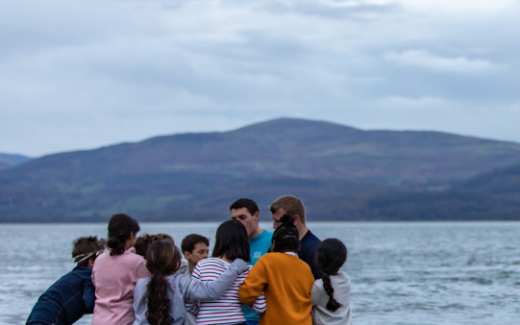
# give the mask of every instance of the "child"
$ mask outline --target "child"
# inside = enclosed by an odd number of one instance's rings
[[[172,237],[166,234],[157,234],[153,235],[145,234],[142,235],[137,238],[134,247],[136,252],[135,253],[145,258],[147,250],[150,245],[153,241],[160,240],[167,240],[174,244],[174,241]]]
[[[323,273],[323,277],[315,282],[312,289],[313,320],[313,324],[318,325],[353,325],[352,320],[349,301],[350,301],[350,288],[351,284],[350,279],[347,273],[340,270],[347,258],[347,249],[343,243],[337,239],[326,239],[317,247],[317,263]]]
[[[99,256],[92,270],[92,278],[95,289],[96,301],[92,321],[92,325],[130,325],[134,322],[135,318],[133,307],[134,289],[138,279],[150,276],[145,264],[145,260],[140,256],[135,253],[134,245],[136,240],[136,234],[140,229],[136,220],[125,214],[117,214],[112,216],[109,222],[107,244],[109,250]]]
[[[299,234],[297,229],[294,225],[294,220],[290,215],[285,215],[280,218],[280,224],[273,233],[271,252],[262,256],[251,270],[239,291],[240,300],[246,305],[251,306],[257,297],[265,290],[265,298],[267,305],[266,313],[259,315],[259,325],[274,325],[278,324],[287,325],[291,324],[306,325],[312,325],[311,311],[312,307],[311,289],[314,283],[314,277],[308,264],[298,258],[299,244]]]
[[[176,274],[181,259],[179,251],[170,241],[159,240],[152,243],[147,251],[146,260],[147,267],[152,274],[151,278],[139,279],[136,285],[134,295],[134,307],[136,315],[135,325],[142,325],[185,324],[190,321],[186,317],[190,315],[185,308],[185,301],[204,300],[214,300],[219,298],[235,280],[238,276],[248,269],[246,262],[237,258],[224,274],[214,281],[208,281],[192,280],[190,276]]]
[[[95,297],[91,278],[92,268],[97,256],[102,253],[104,248],[99,242],[96,236],[91,237],[80,237],[73,242],[72,256],[77,265],[73,270],[61,278],[55,283],[44,293],[39,298],[27,320],[27,324],[56,325],[66,325],[73,324],[85,314],[93,312]]]
[[[198,262],[204,259],[207,259],[209,255],[209,241],[206,237],[196,234],[190,234],[184,238],[181,244],[181,249],[183,254],[185,258],[188,262],[188,265],[182,265],[179,269],[178,273],[182,274],[191,275],[194,269]]]
[[[148,234],[143,234],[137,238],[134,246],[136,254],[145,258],[146,252],[153,240],[152,236]]]
[[[191,278],[206,281],[215,281],[215,279],[226,271],[235,259],[241,259],[248,262],[250,261],[250,250],[247,232],[245,227],[239,220],[228,220],[220,225],[217,230],[214,250],[211,258],[202,260],[196,265]],[[248,273],[249,270],[240,275],[220,298],[212,301],[203,301],[199,303],[187,303],[186,308],[192,313],[197,316],[197,324],[206,324],[204,325],[217,324],[225,325],[232,324],[242,324],[246,322],[238,294],[239,289]],[[252,299],[251,304],[253,311],[260,313],[264,312],[266,307],[264,297],[260,291],[258,299]]]

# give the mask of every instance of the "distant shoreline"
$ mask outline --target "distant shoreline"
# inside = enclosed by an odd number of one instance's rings
[[[434,224],[449,223],[453,224],[458,223],[463,224],[472,223],[476,224],[491,223],[520,223],[520,220],[434,220],[394,221],[396,220],[388,221],[384,220],[370,221],[339,221],[329,220],[327,221],[311,221],[306,224],[311,225],[315,225],[339,223],[344,224],[348,223],[353,224],[428,224]],[[105,222],[4,222],[0,222],[0,226],[11,225],[105,225],[109,221]],[[217,225],[226,220],[221,220],[217,221],[139,221],[139,224],[215,224]],[[261,224],[269,224],[272,222],[266,221],[260,221]]]

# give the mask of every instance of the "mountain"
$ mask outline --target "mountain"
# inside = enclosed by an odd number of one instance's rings
[[[401,190],[392,192],[381,193],[372,197],[367,207],[358,212],[370,211],[370,216],[383,215],[385,220],[520,220],[520,163],[499,169],[473,177],[463,181],[454,182],[450,188],[429,190]]]
[[[482,139],[437,132],[403,131],[366,131],[331,123],[298,119],[278,119],[227,132],[181,134],[157,137],[136,143],[126,143],[90,150],[49,155],[0,172],[0,220],[13,222],[36,221],[104,221],[115,212],[127,212],[141,220],[222,220],[226,218],[228,206],[239,197],[251,197],[265,208],[279,195],[293,194],[302,198],[308,210],[310,220],[437,220],[454,218],[475,220],[501,218],[477,213],[450,215],[454,210],[447,208],[454,199],[442,197],[454,193],[462,208],[477,195],[460,184],[468,179],[520,162],[520,144]],[[268,216],[267,209],[262,208],[263,218]],[[446,202],[439,208],[436,202]],[[427,206],[437,210],[428,211]]]
[[[0,170],[8,168],[28,161],[32,159],[32,158],[21,155],[0,153]]]

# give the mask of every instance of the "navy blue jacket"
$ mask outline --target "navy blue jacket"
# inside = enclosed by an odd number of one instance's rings
[[[322,278],[322,272],[319,268],[316,260],[317,250],[318,245],[321,243],[321,240],[316,237],[309,229],[308,231],[300,241],[300,249],[298,253],[300,259],[306,262],[310,267],[314,277],[316,280]]]
[[[77,266],[70,272],[62,277],[40,296],[37,302],[27,320],[27,324],[69,325],[74,323],[85,314],[93,312],[95,301],[95,292],[91,277],[92,271],[90,268],[83,266]]]

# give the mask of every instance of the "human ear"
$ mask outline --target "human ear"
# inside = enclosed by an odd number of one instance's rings
[[[296,215],[293,216],[294,220],[294,225],[297,226],[300,222],[300,216],[296,214]]]

